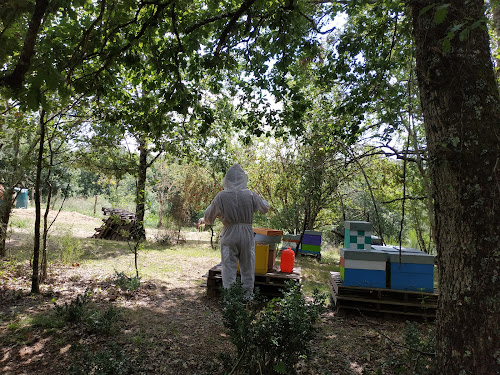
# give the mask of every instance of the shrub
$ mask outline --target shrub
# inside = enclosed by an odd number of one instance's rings
[[[224,324],[228,331],[232,342],[237,348],[238,358],[234,360],[235,366],[241,373],[250,374],[259,374],[294,373],[294,367],[302,358],[306,358],[310,353],[310,345],[315,333],[315,324],[325,306],[326,296],[315,291],[311,302],[307,302],[301,291],[301,286],[293,282],[289,282],[285,289],[283,297],[273,299],[266,304],[262,310],[258,310],[259,298],[249,302],[240,283],[236,283],[228,289],[223,291],[222,303]]]
[[[115,281],[118,286],[123,290],[133,291],[134,290],[138,289],[140,286],[140,277],[136,276],[132,277],[127,276],[124,272],[118,272],[115,270],[116,279]]]
[[[119,319],[120,311],[112,305],[103,311],[96,308],[91,308],[89,304],[91,294],[87,289],[84,294],[77,295],[76,298],[69,303],[65,302],[63,305],[59,305],[54,302],[56,317],[61,319],[67,323],[78,323],[84,325],[89,332],[101,334],[108,334],[112,332],[114,323]]]
[[[185,243],[186,239],[184,235],[177,229],[165,228],[160,228],[154,238],[155,242],[160,245],[169,246],[181,243]]]
[[[76,261],[80,260],[84,253],[81,240],[75,238],[72,233],[71,229],[67,229],[59,236],[54,239],[56,245],[60,250],[60,258],[63,263],[68,264],[72,263]]]
[[[111,305],[106,309],[102,312],[96,309],[97,310],[90,311],[85,320],[86,325],[88,329],[91,333],[105,334],[109,334],[113,332],[114,324],[120,317],[120,310]]]
[[[83,321],[86,315],[87,305],[90,299],[90,293],[88,289],[82,294],[78,294],[74,300],[71,300],[69,304],[65,301],[64,305],[59,305],[54,301],[54,308],[58,316],[62,318],[67,322],[71,322],[75,323]]]

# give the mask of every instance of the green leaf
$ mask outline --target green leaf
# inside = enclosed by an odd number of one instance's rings
[[[26,103],[28,108],[32,110],[37,110],[40,102],[40,88],[38,87],[31,87],[28,92],[28,93],[26,97]]]
[[[448,14],[448,10],[449,4],[443,4],[436,9],[436,12],[434,16],[434,20],[436,24],[441,24],[446,18]]]
[[[443,52],[449,52],[451,50],[451,46],[450,39],[446,38],[443,40],[442,47]]]
[[[459,35],[459,39],[460,41],[464,41],[469,35],[470,31],[469,29],[465,29],[461,31]]]
[[[437,4],[432,4],[430,5],[429,5],[425,7],[419,12],[419,16],[423,15],[424,14],[434,7]]]
[[[279,362],[278,364],[273,366],[273,369],[277,372],[281,374],[286,374],[286,366],[284,362]]]

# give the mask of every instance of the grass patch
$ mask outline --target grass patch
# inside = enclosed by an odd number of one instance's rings
[[[71,197],[67,198],[64,204],[64,210],[77,212],[84,215],[96,217],[102,217],[102,207],[110,207],[113,205],[108,201],[103,196],[99,195],[97,200],[95,216],[94,213],[94,205],[95,201],[94,198],[85,198]]]
[[[27,218],[23,218],[17,217],[13,215],[10,220],[9,223],[11,227],[15,228],[24,229],[28,229],[34,226],[34,220],[29,219]]]
[[[329,293],[329,286],[330,271],[339,271],[340,257],[339,250],[340,249],[328,246],[322,247],[321,256],[321,262],[315,257],[304,255],[298,255],[295,259],[295,266],[301,268],[301,277],[304,295],[312,296],[315,289],[322,293]],[[280,254],[278,254],[276,260],[277,267],[279,268],[279,260]]]
[[[46,329],[57,329],[62,328],[66,325],[64,321],[54,310],[49,312],[43,313],[33,316],[31,322],[32,326],[41,328]]]

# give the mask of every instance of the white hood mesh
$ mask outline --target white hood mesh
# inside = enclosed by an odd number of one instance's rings
[[[246,174],[239,164],[233,164],[228,170],[224,178],[223,182],[223,186],[224,190],[229,191],[234,191],[243,190],[247,189],[247,185],[248,179]]]

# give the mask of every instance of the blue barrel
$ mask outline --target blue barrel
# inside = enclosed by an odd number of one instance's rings
[[[27,209],[28,207],[28,189],[21,189],[16,199],[16,208],[22,208]]]

